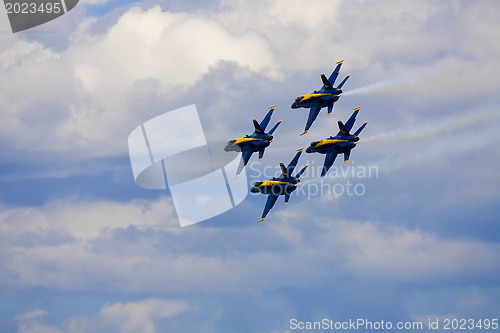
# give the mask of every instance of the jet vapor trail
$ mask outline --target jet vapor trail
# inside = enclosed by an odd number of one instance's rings
[[[367,143],[377,143],[398,140],[412,140],[443,133],[479,124],[492,122],[500,120],[500,112],[492,109],[487,109],[479,111],[474,111],[459,115],[449,116],[438,121],[424,124],[418,127],[404,128],[399,129],[389,132],[382,133],[366,138],[362,138],[360,142]]]
[[[410,150],[402,154],[392,156],[384,153],[385,157],[379,160],[364,166],[360,165],[355,167],[362,167],[377,166],[381,174],[387,174],[404,168],[410,166],[414,166],[434,158],[445,155],[452,155],[461,154],[479,149],[487,143],[491,144],[496,142],[500,142],[500,132],[496,131],[493,123],[500,121],[500,110],[492,109],[470,112],[462,115],[444,118],[435,123],[422,125],[417,128],[401,129],[390,132],[384,133],[360,140],[360,143],[380,143],[397,140],[416,140],[425,137],[482,124],[489,124],[488,128],[475,134],[473,140],[463,140],[457,146],[457,138],[453,137],[445,138],[428,147]],[[325,183],[337,183],[340,178],[329,178],[328,176],[323,178],[306,179],[301,185]],[[341,178],[347,179],[352,177],[352,173],[348,172],[338,172]],[[341,164],[340,168],[347,166]]]
[[[362,87],[350,90],[343,93],[343,96],[366,95],[382,92],[386,92],[391,89],[395,87],[403,87],[413,83],[417,78],[409,76],[404,76],[404,77],[392,79],[385,80]],[[405,92],[406,93],[408,89],[401,89],[401,93]],[[391,93],[395,93],[392,90]]]

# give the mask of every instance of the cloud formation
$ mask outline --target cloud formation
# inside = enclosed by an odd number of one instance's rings
[[[52,325],[48,325],[44,323],[44,318],[48,316],[48,312],[37,309],[31,311],[20,315],[16,318],[19,324],[18,329],[18,333],[40,332],[47,333],[58,333],[63,332],[68,333],[91,332],[108,332],[133,333],[137,332],[152,333],[158,332],[157,327],[157,322],[164,319],[174,317],[188,310],[188,305],[184,302],[155,298],[151,298],[135,302],[106,304],[93,316],[68,318],[60,326]]]
[[[51,204],[42,208],[4,209],[0,222],[1,227],[3,284],[21,287],[32,286],[73,290],[85,290],[96,284],[110,289],[128,291],[187,290],[194,285],[208,293],[218,290],[236,290],[251,282],[261,286],[276,283],[284,276],[289,274],[296,277],[285,282],[293,285],[306,277],[301,271],[321,266],[322,262],[342,266],[346,272],[367,278],[382,278],[386,280],[423,282],[453,276],[461,276],[467,280],[480,276],[487,270],[494,277],[498,259],[498,245],[456,240],[443,240],[425,232],[394,227],[386,229],[373,222],[341,221],[333,223],[328,219],[318,218],[309,227],[317,233],[310,240],[300,236],[303,226],[290,224],[288,213],[300,219],[299,207],[319,203],[301,202],[281,214],[279,220],[265,228],[269,234],[267,242],[251,252],[244,251],[246,244],[228,243],[232,249],[229,254],[222,247],[220,252],[205,251],[207,245],[216,243],[220,236],[239,239],[245,235],[251,241],[257,241],[262,230],[252,225],[241,229],[229,230],[207,227],[181,229],[173,225],[175,218],[171,217],[172,207],[170,200],[162,199],[152,203],[121,204],[110,202]],[[293,259],[301,268],[283,265]],[[330,271],[317,272],[329,276]],[[267,278],[258,277],[266,271]],[[197,246],[181,247],[190,243]],[[270,244],[276,244],[280,251]]]

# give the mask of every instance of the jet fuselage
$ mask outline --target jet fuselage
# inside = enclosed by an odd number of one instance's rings
[[[338,153],[343,153],[348,150],[353,148],[356,146],[356,142],[359,141],[359,137],[354,135],[347,136],[341,136],[331,137],[321,140],[312,142],[306,150],[307,153],[317,153],[326,154],[335,149]]]
[[[273,139],[273,135],[265,133],[261,134],[257,133],[252,135],[248,135],[244,137],[233,140],[229,140],[224,150],[227,151],[236,151],[240,152],[244,149],[249,149],[254,152],[258,151],[264,147],[264,148],[268,147],[271,143]]]
[[[339,100],[342,89],[337,89],[332,92],[316,92],[297,97],[291,106],[292,109],[303,108],[311,108],[312,104],[316,102],[320,102],[321,108],[326,107],[331,103]]]
[[[282,195],[290,195],[297,187],[297,185],[300,181],[300,179],[293,177],[283,179],[275,178],[269,180],[259,181],[255,182],[253,187],[251,188],[251,192],[256,193],[269,194],[273,194],[277,196]]]

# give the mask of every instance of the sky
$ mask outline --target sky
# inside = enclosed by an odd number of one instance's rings
[[[294,329],[290,321],[313,322],[325,319],[343,322],[360,318],[375,322],[439,322],[441,332],[446,319],[500,319],[500,96],[500,4],[495,1],[356,1],[308,0],[116,1],[82,0],[74,9],[54,21],[14,35],[3,12],[0,21],[0,332],[121,332],[244,332],[279,333],[313,330]],[[141,123],[169,111],[195,103],[207,139],[225,141],[253,132],[252,119],[262,119],[270,106],[277,105],[271,124],[283,120],[261,162],[254,155],[247,169],[249,183],[275,175],[280,162],[288,163],[298,149],[338,132],[337,120],[347,121],[355,107],[361,107],[354,129],[369,121],[347,164],[339,157],[324,181],[317,178],[324,156],[303,153],[298,165],[311,164],[300,186],[285,207],[281,197],[263,224],[258,222],[267,197],[250,193],[240,205],[218,216],[192,226],[180,228],[170,190],[144,190],[134,183],[127,147],[127,136]],[[300,136],[307,118],[307,109],[290,109],[294,98],[322,87],[320,74],[330,75],[337,61],[344,59],[339,79],[351,73],[331,116],[323,109],[307,135]]]

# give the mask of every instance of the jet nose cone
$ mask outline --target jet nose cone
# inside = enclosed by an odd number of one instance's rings
[[[306,150],[306,153],[311,153],[312,151],[312,147],[308,147]]]
[[[251,192],[254,193],[255,193],[259,192],[258,188],[254,186],[251,188]]]

